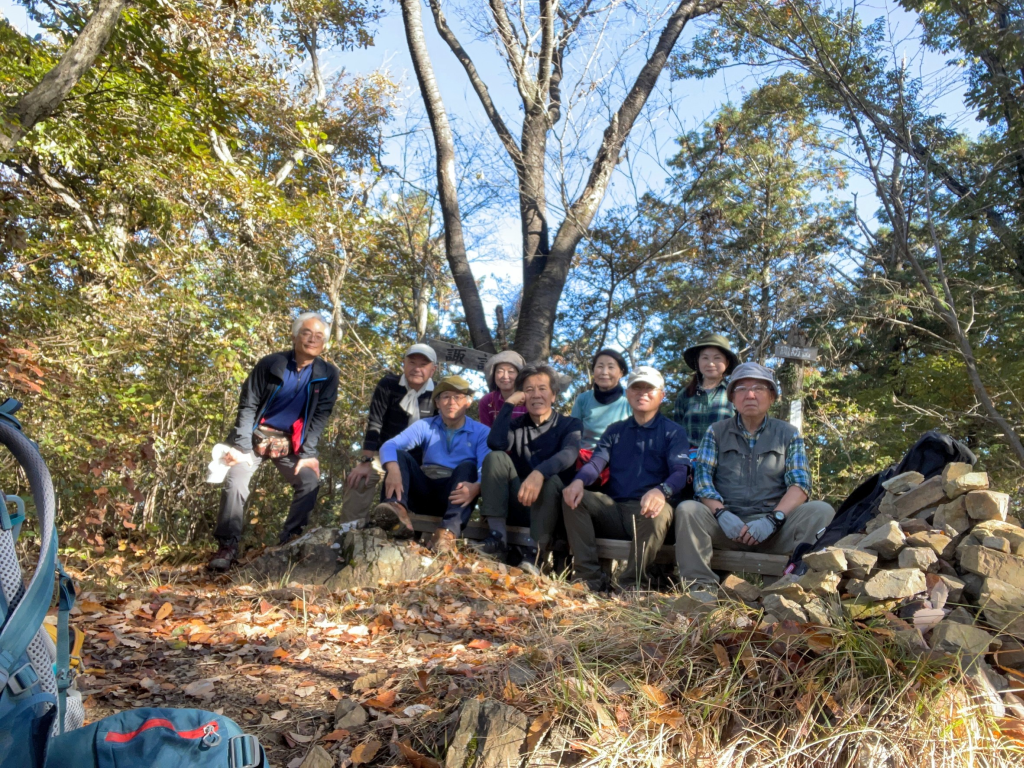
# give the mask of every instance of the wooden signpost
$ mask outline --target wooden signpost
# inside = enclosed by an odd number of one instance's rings
[[[787,339],[787,343],[777,345],[775,349],[775,356],[781,358],[793,368],[793,376],[789,415],[789,421],[802,434],[803,426],[802,388],[805,364],[814,363],[817,359],[817,347],[806,346],[807,338],[800,329],[794,328],[790,333]]]
[[[452,344],[444,341],[433,339],[425,339],[424,342],[434,349],[438,356],[438,361],[466,368],[484,371],[485,366],[491,355],[485,352]]]

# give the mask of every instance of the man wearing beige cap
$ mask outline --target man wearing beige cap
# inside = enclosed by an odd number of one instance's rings
[[[756,363],[743,363],[734,369],[727,393],[738,414],[711,425],[703,437],[694,460],[694,501],[683,501],[676,509],[676,554],[681,579],[686,586],[717,587],[718,577],[709,565],[713,549],[737,550],[789,555],[801,542],[813,542],[832,519],[835,510],[823,501],[809,501],[811,486],[803,441],[796,427],[767,415],[779,392],[772,371]]]
[[[409,534],[413,531],[407,512],[442,517],[442,522],[428,546],[439,550],[450,548],[469,519],[480,488],[481,468],[489,450],[487,443],[489,429],[465,415],[474,398],[469,383],[460,376],[447,376],[439,382],[433,394],[439,415],[418,421],[382,445],[379,455],[386,472],[383,500],[371,514],[370,523],[389,532]],[[420,458],[414,451],[421,451]]]
[[[657,370],[649,366],[639,366],[627,377],[626,394],[632,414],[629,418],[612,424],[605,431],[589,460],[563,492],[563,515],[574,560],[574,579],[585,582],[593,589],[607,589],[610,585],[600,568],[596,541],[597,537],[630,540],[632,544],[626,569],[620,580],[620,586],[627,589],[643,587],[647,570],[663,543],[672,519],[671,501],[677,498],[686,486],[690,466],[689,445],[684,428],[659,413],[664,396],[664,379]],[[611,471],[603,492],[586,491],[585,487],[594,483],[606,465]]]
[[[436,369],[436,353],[429,345],[418,343],[409,347],[404,354],[402,376],[388,373],[379,381],[372,396],[360,461],[346,478],[342,504],[341,522],[363,521],[378,496],[377,487],[385,475],[378,456],[381,445],[417,421],[434,416],[435,408],[432,396],[434,385],[432,377]]]

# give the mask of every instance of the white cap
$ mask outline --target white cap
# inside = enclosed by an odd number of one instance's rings
[[[651,385],[657,389],[664,389],[664,380],[659,371],[650,366],[638,366],[628,376],[626,385],[627,389],[635,383],[640,382],[645,382]]]
[[[427,344],[417,343],[409,347],[405,352],[404,357],[408,357],[414,354],[419,354],[428,358],[432,363],[437,364],[437,358],[435,350]]]

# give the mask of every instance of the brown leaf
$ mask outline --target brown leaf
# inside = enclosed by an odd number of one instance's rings
[[[548,731],[553,723],[556,715],[556,711],[550,710],[543,713],[534,720],[529,727],[526,743],[526,752],[532,752]]]
[[[355,747],[350,755],[350,759],[353,765],[361,765],[370,762],[377,753],[382,745],[378,740],[371,739]]]
[[[289,714],[289,710],[285,710],[276,711],[270,715],[271,719],[278,721],[285,719]]]
[[[325,735],[320,739],[323,741],[327,741],[331,742],[342,741],[350,735],[350,731],[343,729],[336,729]]]
[[[721,643],[714,643],[713,646],[714,653],[719,662],[721,669],[729,669],[731,665],[727,649]]]
[[[657,706],[661,707],[665,706],[669,701],[669,698],[667,694],[659,688],[649,684],[644,684],[641,689]]]
[[[268,692],[262,692],[256,695],[255,700],[256,704],[260,706],[266,705],[271,699],[271,694]]]
[[[494,644],[490,641],[481,639],[474,639],[466,646],[469,648],[481,650],[485,650],[490,648]]]
[[[749,646],[749,645],[743,647],[739,654],[739,658],[745,668],[747,676],[752,679],[757,678],[757,669],[754,655]]]
[[[436,760],[428,756],[423,755],[414,749],[407,743],[399,741],[396,744],[402,755],[413,768],[440,768],[440,763]]]
[[[417,679],[416,684],[418,689],[425,693],[428,693],[427,681],[429,677],[429,672],[420,669],[417,673]]]
[[[341,700],[343,697],[343,695],[338,688],[335,687],[330,689],[329,694],[333,699],[337,700]]]
[[[650,719],[651,723],[666,725],[675,728],[680,728],[686,723],[686,716],[675,710],[668,710],[666,711],[660,711],[653,714]]]
[[[364,705],[379,709],[389,709],[394,705],[396,698],[396,691],[384,691],[377,695],[377,696],[366,701]]]
[[[831,650],[835,647],[835,641],[831,634],[821,632],[809,632],[806,637],[807,644],[811,650],[820,653],[825,653]]]

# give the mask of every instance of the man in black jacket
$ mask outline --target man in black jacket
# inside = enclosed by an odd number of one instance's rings
[[[566,483],[572,481],[584,424],[578,419],[558,413],[552,408],[559,394],[559,376],[552,367],[542,364],[525,366],[518,375],[514,392],[499,411],[488,438],[488,446],[491,450],[483,462],[481,516],[488,522],[491,533],[478,548],[488,554],[504,556],[508,553],[507,525],[529,525],[533,542],[522,552],[525,562],[541,561],[550,547],[561,513],[561,494]],[[526,403],[528,413],[513,419],[512,412],[519,403]]]
[[[226,572],[236,558],[243,527],[244,506],[249,494],[249,482],[264,457],[271,459],[280,473],[294,489],[294,497],[279,538],[282,544],[302,532],[315,503],[319,485],[319,465],[316,446],[335,404],[339,381],[339,369],[320,358],[329,329],[317,313],[305,313],[297,317],[292,326],[293,350],[269,354],[259,360],[242,385],[235,425],[225,442],[231,447],[222,460],[231,467],[225,479],[215,535],[221,547],[209,562],[210,569]]]
[[[403,358],[403,372],[401,377],[389,372],[379,381],[372,396],[360,461],[346,478],[342,504],[341,523],[364,520],[370,509],[378,499],[377,487],[384,477],[384,471],[379,459],[379,447],[419,420],[429,418],[435,414],[436,409],[432,394],[434,387],[432,377],[436,369],[436,352],[427,344],[414,344],[407,349]]]

